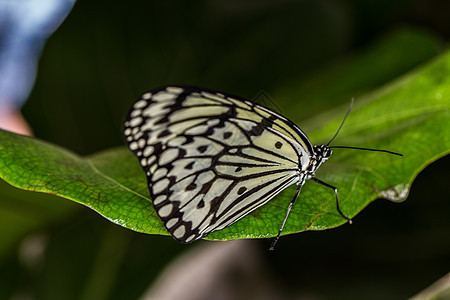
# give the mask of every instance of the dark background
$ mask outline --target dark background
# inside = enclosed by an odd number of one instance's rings
[[[228,92],[251,99],[262,90],[266,91],[288,117],[297,121],[317,112],[379,87],[438,55],[446,49],[450,32],[450,2],[434,0],[359,1],[355,0],[325,1],[129,1],[79,0],[63,24],[48,41],[41,58],[35,87],[22,111],[37,137],[55,143],[82,155],[88,155],[111,147],[124,145],[121,130],[123,115],[142,92],[166,84],[190,84]],[[323,232],[310,232],[283,237],[274,253],[267,251],[271,240],[248,241],[257,252],[265,280],[273,285],[280,298],[337,299],[403,299],[412,296],[449,272],[450,260],[449,175],[450,159],[446,157],[430,165],[415,179],[407,202],[396,204],[383,200],[375,201],[354,219],[354,225]],[[44,299],[110,298],[119,299],[139,297],[170,262],[183,253],[209,243],[203,241],[187,246],[179,244],[170,238],[138,234],[112,224],[94,212],[67,200],[15,190],[2,183],[0,187],[1,196],[10,214],[1,232],[3,245],[0,255],[0,299],[23,295]],[[341,83],[339,76],[371,49],[374,61],[383,56],[385,64],[359,70],[354,66],[352,81]],[[260,289],[258,282],[243,276],[234,287],[245,295],[252,294],[251,289]],[[288,101],[301,101],[307,109],[301,112],[289,112]],[[32,260],[24,252],[30,243],[43,250]]]

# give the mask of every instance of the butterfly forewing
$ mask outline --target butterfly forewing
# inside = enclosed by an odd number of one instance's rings
[[[150,193],[155,209],[170,233],[180,242],[191,242],[205,236],[211,232],[227,227],[267,202],[291,184],[304,182],[302,170],[308,165],[313,151],[308,139],[292,122],[266,108],[257,105],[244,99],[219,93],[191,87],[174,86],[162,88],[146,93],[134,104],[125,122],[124,132],[130,148],[138,158],[146,174]]]

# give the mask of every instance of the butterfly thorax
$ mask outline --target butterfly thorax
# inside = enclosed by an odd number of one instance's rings
[[[317,146],[313,146],[314,154],[311,158],[308,166],[306,172],[308,180],[309,179],[315,176],[315,171],[319,168],[321,164],[327,160],[331,156],[332,152],[332,151],[328,146],[324,145],[315,145]]]

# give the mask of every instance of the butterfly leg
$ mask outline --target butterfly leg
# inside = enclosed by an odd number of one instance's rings
[[[315,181],[315,182],[327,187],[333,189],[335,194],[337,210],[343,218],[347,220],[350,224],[352,224],[352,220],[350,218],[343,214],[341,210],[340,211],[338,196],[338,192],[337,188],[318,179],[314,177],[312,177],[311,180]]]
[[[277,235],[274,239],[269,249],[270,250],[274,250],[275,246],[279,239],[284,227],[287,220],[289,214],[299,194],[302,184],[298,184],[297,187],[297,189],[294,197],[290,203],[288,207],[287,211],[281,226]]]

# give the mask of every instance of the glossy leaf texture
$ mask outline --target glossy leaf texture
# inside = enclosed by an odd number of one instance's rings
[[[404,158],[383,153],[341,149],[336,149],[330,159],[317,172],[317,178],[337,187],[342,211],[348,216],[353,218],[373,200],[383,197],[395,201],[404,201],[415,176],[427,165],[450,152],[450,77],[450,53],[446,53],[428,64],[394,81],[371,93],[357,98],[354,107],[339,135],[331,145],[357,146],[391,150],[402,153]],[[37,139],[0,131],[0,177],[12,185],[26,190],[49,193],[75,201],[93,209],[114,223],[136,231],[151,234],[168,234],[152,207],[146,184],[145,176],[133,154],[125,147],[112,149],[87,157],[81,157],[65,149]],[[345,221],[336,210],[333,190],[307,181],[290,215],[283,234],[295,233],[307,230],[322,230],[342,225]],[[294,188],[288,188],[267,204],[226,229],[210,234],[206,239],[225,240],[241,238],[258,238],[275,236],[285,215],[286,209],[294,194]],[[290,116],[306,133],[313,144],[327,143],[338,127],[348,107],[349,106],[330,107],[318,116],[302,122]],[[308,110],[308,99],[288,104],[297,110]]]

